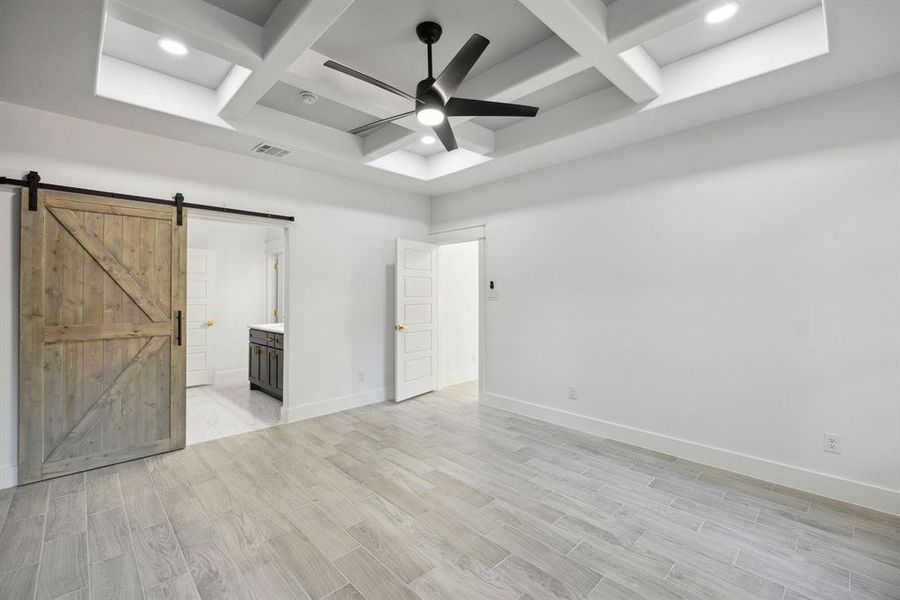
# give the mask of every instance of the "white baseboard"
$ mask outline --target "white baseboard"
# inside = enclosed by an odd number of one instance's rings
[[[488,406],[629,444],[660,452],[800,490],[871,509],[900,516],[900,491],[842,478],[753,456],[746,455],[669,436],[535,404],[500,395],[485,392],[481,397],[481,402]]]
[[[10,465],[6,466],[0,467],[0,489],[15,487],[18,483],[17,465]]]
[[[385,388],[379,388],[346,396],[322,400],[289,408],[282,408],[282,422],[287,423],[326,415],[371,404],[383,402],[393,398],[393,390]]]
[[[214,384],[228,384],[246,382],[248,381],[248,370],[245,368],[227,370],[214,372]]]
[[[478,377],[478,371],[476,369],[470,371],[458,373],[443,375],[441,379],[440,387],[444,387],[476,380]]]

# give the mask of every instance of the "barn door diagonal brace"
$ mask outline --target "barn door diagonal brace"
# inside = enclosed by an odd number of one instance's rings
[[[29,194],[29,211],[37,211],[38,195],[38,185],[41,179],[37,171],[30,171],[26,177],[26,180],[28,184]]]

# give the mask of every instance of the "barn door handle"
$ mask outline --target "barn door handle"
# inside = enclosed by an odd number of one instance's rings
[[[176,337],[177,345],[180,346],[182,345],[182,311],[178,310],[176,313],[177,329],[177,335]]]

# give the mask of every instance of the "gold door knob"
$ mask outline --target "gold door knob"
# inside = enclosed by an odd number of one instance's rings
[[[207,320],[203,323],[206,327],[210,327],[214,325],[214,321],[212,320]]]
[[[395,325],[395,330],[398,331],[405,331],[406,327],[405,325]]]

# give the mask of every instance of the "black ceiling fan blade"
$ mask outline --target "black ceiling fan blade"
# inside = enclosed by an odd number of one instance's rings
[[[415,97],[395,87],[341,64],[331,60],[327,60],[323,65],[327,67],[346,74],[410,100],[414,102],[418,101]]]
[[[539,109],[536,107],[524,105],[480,100],[461,98],[451,98],[446,104],[444,113],[448,116],[471,116],[475,117],[484,116],[515,117],[535,117]]]
[[[349,131],[349,133],[356,135],[367,132],[387,124],[393,121],[415,114],[415,110],[403,113],[382,119],[366,124]]]
[[[433,129],[445,148],[448,152],[457,149],[458,147],[456,139],[449,122],[445,119],[442,123],[433,127]]]
[[[433,83],[432,87],[442,98],[444,102],[448,101],[465,78],[488,45],[489,40],[478,34],[473,34],[458,52]]]

